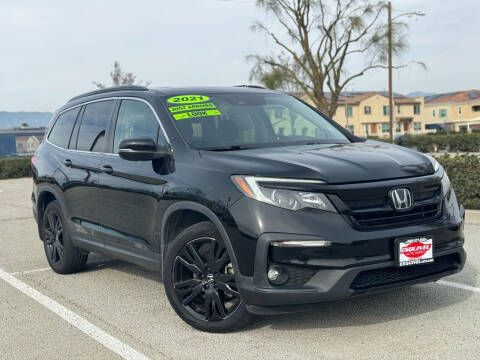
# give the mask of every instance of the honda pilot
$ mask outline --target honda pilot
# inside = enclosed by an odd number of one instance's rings
[[[161,272],[166,294],[173,308],[184,321],[197,329],[214,332],[229,331],[246,325],[254,314],[278,314],[306,310],[316,304],[421,283],[432,282],[461,270],[465,262],[463,223],[465,210],[458,203],[447,174],[434,158],[400,146],[358,138],[322,113],[291,95],[250,86],[221,88],[151,88],[128,86],[100,90],[74,97],[56,112],[43,141],[32,159],[33,177],[33,210],[48,263],[56,273],[65,274],[83,270],[90,252],[100,253]]]

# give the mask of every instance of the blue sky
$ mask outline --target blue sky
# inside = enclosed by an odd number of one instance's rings
[[[74,95],[94,88],[92,81],[109,82],[108,75],[115,59],[119,61],[125,70],[134,72],[139,79],[152,80],[152,86],[216,85],[223,86],[248,83],[250,66],[245,59],[246,54],[264,53],[274,49],[263,34],[252,32],[249,28],[255,20],[270,21],[255,5],[255,0],[209,0],[65,1],[43,1],[1,0],[0,5],[0,111],[52,111]],[[480,88],[480,77],[477,15],[478,0],[445,1],[433,0],[393,0],[393,7],[399,11],[421,10],[428,15],[416,21],[410,21],[409,51],[403,56],[403,60],[421,60],[427,64],[428,71],[415,66],[396,72],[394,76],[395,91],[405,93],[419,90],[436,92]],[[386,71],[376,70],[357,80],[347,90],[383,90],[387,88]]]

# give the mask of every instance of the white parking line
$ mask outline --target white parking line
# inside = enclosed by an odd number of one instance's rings
[[[15,288],[44,306],[87,335],[94,339],[120,356],[124,359],[131,360],[149,360],[146,356],[140,353],[126,344],[115,338],[104,331],[57,302],[24,283],[2,269],[0,267],[0,278],[8,283]]]
[[[459,283],[442,280],[438,280],[437,283],[438,284],[445,286],[447,286],[461,289],[478,293],[480,293],[480,288],[478,288],[466,285]]]
[[[29,274],[31,273],[42,272],[47,271],[52,269],[49,266],[48,268],[44,268],[28,270],[16,272],[9,273],[9,274],[14,276],[19,275]]]
[[[19,275],[23,275],[32,273],[43,272],[51,270],[51,267],[45,267],[47,268],[42,268],[27,270],[14,272],[10,272],[9,274],[15,276]],[[96,268],[101,268],[107,266],[108,260],[107,262],[103,261],[99,262],[95,262],[89,263],[89,265],[88,266]]]

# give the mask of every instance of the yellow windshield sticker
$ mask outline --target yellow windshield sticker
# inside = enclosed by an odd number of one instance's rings
[[[186,104],[204,102],[209,100],[210,98],[206,96],[200,95],[179,95],[167,99],[168,104],[169,103],[178,104]]]
[[[221,115],[220,111],[215,109],[216,110],[202,110],[177,114],[173,114],[175,120],[179,120],[198,117],[212,116],[216,116]]]
[[[215,104],[211,103],[201,103],[199,104],[182,105],[178,106],[172,107],[169,108],[170,112],[174,113],[177,112],[191,110],[210,109],[215,108]]]

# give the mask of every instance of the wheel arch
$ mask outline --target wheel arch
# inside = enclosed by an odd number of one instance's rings
[[[175,235],[171,231],[171,227],[170,227],[175,220],[175,216],[186,212],[190,212],[190,214],[197,214],[199,221],[192,222],[190,225],[203,221],[209,221],[213,223],[223,240],[231,256],[231,259],[235,268],[235,273],[239,275],[239,269],[235,253],[226,230],[222,223],[216,214],[206,206],[198,203],[187,201],[180,201],[170,206],[166,211],[162,219],[160,248],[162,263],[164,259],[167,247],[169,242],[172,241]]]
[[[43,186],[38,188],[38,196],[36,204],[37,210],[37,218],[39,234],[41,240],[43,241],[43,236],[41,223],[43,218],[44,212],[49,203],[53,201],[58,201],[64,215],[66,216],[64,203],[60,193],[56,190],[50,186]]]

